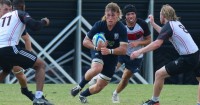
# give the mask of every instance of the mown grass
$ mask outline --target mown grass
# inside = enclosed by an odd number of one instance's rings
[[[197,94],[197,85],[165,85],[163,89],[160,97],[160,101],[161,105],[194,105],[196,104]],[[55,105],[82,105],[79,101],[77,96],[75,97],[70,96],[70,89],[76,85],[70,84],[45,84],[44,93],[45,94],[47,99],[52,101]],[[142,102],[147,100],[147,99],[151,98],[153,85],[132,84],[129,84],[127,88],[120,94],[120,104],[116,104],[119,105],[141,105]],[[0,105],[32,105],[32,102],[27,98],[20,93],[20,88],[19,84],[0,84]],[[117,105],[112,103],[111,98],[113,90],[115,89],[117,85],[115,84],[109,84],[107,87],[98,94],[88,97],[88,101],[89,101],[88,105]],[[29,84],[29,89],[35,91],[35,84]]]

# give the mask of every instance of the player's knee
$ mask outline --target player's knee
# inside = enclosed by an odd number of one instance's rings
[[[97,65],[95,66],[94,66],[90,69],[93,71],[100,72],[102,69],[102,67]]]
[[[155,77],[159,77],[160,76],[160,72],[158,71],[155,72]]]
[[[160,79],[164,78],[163,74],[161,70],[157,70],[155,73],[155,77]]]
[[[46,65],[45,64],[42,60],[38,59],[35,64],[33,68],[36,70],[40,69],[42,69],[40,68],[45,69]]]
[[[92,69],[99,71],[102,69],[102,66],[98,65],[96,65],[92,67],[94,68]]]
[[[16,74],[24,73],[25,70],[22,68],[18,69],[14,69],[12,70],[13,74],[17,75]]]
[[[41,60],[40,62],[40,66],[41,68],[45,68],[46,66],[44,62],[44,61]]]
[[[122,80],[127,81],[129,80],[131,76],[127,75],[123,75],[122,78]]]
[[[122,77],[122,81],[125,82],[130,81],[128,80],[132,77],[132,73],[127,73],[129,72],[125,73],[124,73]]]

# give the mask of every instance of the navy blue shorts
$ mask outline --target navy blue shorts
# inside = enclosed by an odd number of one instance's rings
[[[101,52],[95,51],[93,50],[91,51],[92,59],[101,59],[103,62],[104,63],[102,72],[100,73],[108,77],[112,78],[113,74],[114,76],[116,66],[117,64],[118,56],[116,55],[110,55],[112,54],[106,55],[102,55]]]
[[[137,58],[133,60],[130,59],[130,56],[126,55],[120,55],[118,58],[118,62],[122,64],[125,63],[125,68],[129,70],[133,73],[138,72],[141,67],[142,63],[142,58]]]

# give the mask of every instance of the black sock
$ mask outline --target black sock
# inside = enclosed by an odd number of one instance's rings
[[[86,97],[91,95],[90,90],[89,92],[89,88],[88,88],[79,95],[84,96]]]
[[[27,87],[21,87],[21,91],[25,91],[23,92],[27,91],[25,92],[29,91]]]
[[[31,91],[29,91],[27,87],[23,88],[21,86],[21,93],[28,97],[32,102],[35,96]]]
[[[79,84],[79,85],[82,89],[89,81],[86,80],[84,76],[82,80]]]

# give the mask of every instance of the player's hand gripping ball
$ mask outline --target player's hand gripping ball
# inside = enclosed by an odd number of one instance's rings
[[[103,33],[98,33],[94,35],[92,40],[93,44],[95,47],[99,47],[106,46],[106,39]]]

